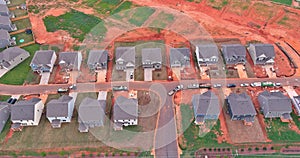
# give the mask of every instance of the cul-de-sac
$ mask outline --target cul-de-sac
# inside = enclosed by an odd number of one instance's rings
[[[100,157],[121,158],[149,157],[160,158],[221,158],[300,157],[300,0],[52,0],[0,0],[0,157],[9,158],[19,157],[34,158],[44,157],[51,158],[96,158]]]

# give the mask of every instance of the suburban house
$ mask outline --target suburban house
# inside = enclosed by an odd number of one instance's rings
[[[12,31],[16,31],[17,29],[16,25],[14,23],[13,25],[9,17],[7,16],[0,16],[0,29],[2,29],[6,30],[10,32]]]
[[[68,71],[79,71],[80,69],[81,64],[82,60],[82,56],[81,52],[61,52],[59,55],[59,64],[61,68],[62,69]]]
[[[10,106],[12,105],[6,102],[0,102],[0,133],[1,133],[3,129],[5,126],[5,125],[9,118],[10,114]]]
[[[256,115],[257,114],[253,104],[251,100],[250,96],[245,93],[238,94],[234,93],[232,93],[227,97],[227,101],[228,111],[231,118],[231,120],[243,120],[245,125],[252,125],[253,121],[254,123],[254,118]]]
[[[271,44],[250,44],[248,48],[249,50],[249,52],[254,64],[257,65],[274,64],[275,60],[275,53],[274,46]]]
[[[281,93],[283,92],[271,92],[265,91],[261,93],[260,93],[258,97],[258,101],[265,118],[281,118],[281,120],[285,122],[286,121],[291,120],[291,118],[290,114],[292,111],[292,106],[290,98],[289,98]]]
[[[59,128],[61,127],[61,123],[67,122],[71,122],[71,119],[73,114],[74,106],[74,102],[73,98],[67,95],[63,95],[58,99],[54,99],[47,103],[47,111],[46,116],[50,123],[53,128]]]
[[[136,125],[138,124],[138,103],[137,99],[131,98],[126,98],[123,96],[119,96],[114,103],[113,112],[114,130],[122,130],[124,125],[125,126]]]
[[[88,132],[89,128],[99,127],[103,127],[104,126],[105,116],[106,101],[104,100],[98,100],[87,97],[81,102],[81,103],[78,110],[78,118],[79,126],[78,130],[81,132]]]
[[[44,106],[44,105],[41,99],[39,98],[31,98],[33,99],[20,101],[11,106],[11,120],[13,124],[12,127],[13,130],[21,130],[21,127],[26,126],[36,126],[38,125],[43,112]]]
[[[116,56],[115,60],[116,64],[116,70],[120,70],[133,69],[135,68],[135,47],[117,47],[116,50]]]
[[[31,62],[30,66],[32,70],[32,71],[40,73],[45,72],[52,72],[55,62],[57,58],[55,51],[51,50],[39,50],[38,52],[37,50]]]
[[[201,45],[197,45],[195,51],[199,67],[202,65],[208,65],[217,64],[219,60],[219,51],[218,47],[214,44],[203,44]]]
[[[106,50],[91,50],[89,53],[87,64],[90,70],[100,70],[104,69],[105,70],[107,69],[108,55],[108,51]]]
[[[300,115],[300,95],[296,96],[295,95],[292,99],[296,112],[299,117]]]
[[[11,12],[9,10],[6,4],[0,4],[0,16],[7,16],[11,18],[14,18],[14,14]]]
[[[5,69],[10,70],[22,62],[30,56],[30,54],[26,51],[25,50],[18,47],[11,47],[4,50],[0,53],[0,69]]]
[[[10,4],[10,1],[8,0],[0,0],[0,4],[4,4],[5,5]]]
[[[142,62],[143,68],[148,68],[161,69],[162,65],[162,59],[161,48],[145,48],[143,49],[142,50]]]
[[[217,120],[219,116],[220,112],[220,106],[218,97],[211,91],[210,90],[202,94],[197,94],[193,95],[192,100],[193,109],[194,109],[195,124],[200,125],[198,124],[202,124],[207,120]]]
[[[1,29],[0,30],[0,48],[5,48],[5,47],[14,45],[17,43],[12,39],[11,39],[10,35],[7,30]]]
[[[221,49],[226,65],[228,65],[245,64],[246,62],[246,49],[243,45],[239,44],[225,44],[227,45],[222,45],[222,47]]]
[[[170,64],[171,68],[179,67],[178,68],[190,67],[190,55],[191,57],[190,49],[188,48],[171,48],[170,51]]]

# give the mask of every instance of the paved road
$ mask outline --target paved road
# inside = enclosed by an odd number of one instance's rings
[[[162,104],[158,121],[158,127],[156,132],[155,141],[155,157],[168,157],[172,158],[175,157],[179,157],[178,152],[178,145],[176,135],[176,126],[174,110],[174,104],[171,97],[166,93],[180,83],[184,85],[184,87],[191,83],[220,83],[223,85],[230,83],[234,83],[238,85],[242,83],[249,83],[254,82],[265,81],[280,82],[283,86],[287,85],[294,86],[300,85],[300,77],[291,77],[289,78],[284,78],[262,79],[255,78],[239,79],[216,79],[196,80],[192,80],[174,81],[170,82],[166,81],[146,82],[141,81],[133,82],[92,83],[78,83],[76,92],[87,92],[103,90],[109,90],[115,85],[121,85],[128,86],[129,89],[142,89],[151,90],[157,93],[161,98]],[[19,86],[7,85],[0,85],[0,94],[5,95],[20,95],[35,94],[52,93],[56,93],[57,88],[62,87],[67,87],[72,84],[64,84],[34,85]]]

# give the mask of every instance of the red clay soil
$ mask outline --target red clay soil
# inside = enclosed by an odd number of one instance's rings
[[[224,117],[224,112],[221,111],[220,114],[219,118],[220,122],[220,130],[222,131],[222,135],[217,136],[218,143],[221,143],[225,141],[226,142],[231,144],[232,143],[229,137],[228,130],[226,126],[225,115]]]
[[[14,132],[12,129],[10,129],[5,138],[4,142],[7,143],[7,142],[12,136]]]

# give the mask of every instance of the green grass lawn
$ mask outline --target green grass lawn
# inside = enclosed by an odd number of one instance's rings
[[[13,69],[0,78],[0,83],[5,84],[18,85],[22,85],[27,78],[28,76],[28,72],[30,71],[30,67],[29,65],[32,59],[35,52],[35,51],[39,50],[40,46],[40,45],[35,44],[33,45],[28,46],[22,48],[26,50],[30,53],[30,57],[28,58]]]
[[[95,4],[94,7],[97,11],[98,13],[102,14],[111,13],[115,8],[118,4],[122,2],[122,0],[101,0],[100,2]]]
[[[52,16],[48,16],[43,19],[46,27],[47,31],[52,32],[59,30],[64,30],[69,32],[73,38],[75,38],[79,40],[79,41],[83,41],[85,37],[86,34],[90,32],[92,28],[94,28],[97,24],[101,22],[101,19],[98,18],[92,15],[88,15],[74,10],[71,10],[71,11],[57,17]]]
[[[26,0],[12,0],[10,1],[11,3],[7,6],[9,7],[18,6],[22,4],[25,4],[26,2]]]
[[[7,95],[0,95],[0,101],[6,101],[12,96]]]
[[[16,38],[16,42],[18,46],[19,45],[33,41],[34,41],[33,36],[32,34],[27,34],[24,32],[10,36],[13,38],[14,37]],[[25,41],[21,43],[20,40],[22,39]]]
[[[124,2],[119,6],[111,12],[111,15],[118,13],[124,10],[130,9],[132,6],[133,5],[132,2],[126,1]]]
[[[31,27],[31,23],[29,19],[30,18],[27,18],[19,20],[11,22],[16,25],[17,29],[20,30],[24,29],[29,28]]]
[[[16,9],[12,11],[14,13],[15,17],[20,17],[28,15],[27,10],[17,9]]]
[[[137,26],[141,26],[149,17],[150,16],[155,12],[155,9],[147,7],[140,7],[133,10],[135,11],[129,20],[130,23],[135,25]]]
[[[272,119],[272,121],[268,119],[264,120],[269,127],[269,129],[267,126],[266,130],[269,138],[270,139],[274,142],[299,142],[300,140],[300,135],[293,131],[288,127],[288,123],[281,122],[281,120],[279,119]]]
[[[293,0],[271,0],[274,2],[283,3],[281,4],[291,5]]]
[[[164,28],[170,23],[174,21],[174,15],[166,13],[162,11],[162,12],[158,14],[158,15],[150,24],[151,27]]]

